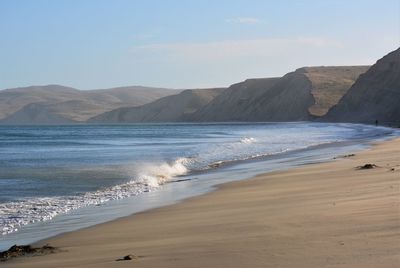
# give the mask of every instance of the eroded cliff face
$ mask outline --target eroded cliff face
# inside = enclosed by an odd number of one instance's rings
[[[208,104],[201,108],[190,117],[190,121],[289,121],[310,120],[323,115],[344,95],[360,74],[367,70],[369,66],[337,66],[333,67],[306,67],[298,69],[294,72],[289,73],[280,78],[249,79],[243,82],[231,86]]]
[[[299,69],[307,76],[307,78],[311,81],[312,85],[311,93],[315,100],[315,104],[308,108],[311,115],[318,116],[323,116],[328,112],[330,108],[337,104],[355,82],[361,74],[366,72],[370,66],[329,66],[325,67],[307,67]]]
[[[212,121],[216,122],[221,121],[253,121],[250,114],[252,110],[255,101],[278,81],[280,78],[262,78],[260,79],[249,79],[231,86],[225,90],[218,96],[209,103],[201,108],[190,116],[186,118],[189,121],[204,121],[202,122]]]
[[[385,56],[374,64],[365,74],[361,75],[354,85],[353,85],[336,106],[333,107],[326,116],[325,120],[331,121],[352,122],[373,123],[377,120],[382,123],[390,124],[391,123],[400,123],[400,48]]]
[[[308,110],[309,107],[314,104],[314,99],[311,93],[312,85],[311,81],[302,73],[297,70],[295,72],[289,73],[284,76],[273,86],[258,98],[251,107],[252,109],[250,115],[253,121],[300,121],[313,119]]]

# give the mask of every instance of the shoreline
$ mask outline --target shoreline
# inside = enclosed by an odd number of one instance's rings
[[[238,161],[223,163],[218,169],[209,169],[205,171],[190,173],[184,176],[188,179],[177,183],[166,183],[158,190],[149,192],[144,195],[136,195],[132,197],[109,201],[99,206],[89,206],[74,210],[70,213],[57,215],[50,223],[46,221],[25,225],[17,232],[6,235],[0,243],[0,251],[8,250],[13,244],[27,245],[53,237],[61,234],[79,230],[85,228],[156,208],[178,203],[189,198],[201,195],[215,190],[215,186],[234,181],[249,179],[258,175],[278,171],[284,171],[295,167],[318,163],[329,162],[339,155],[344,155],[350,152],[358,152],[371,146],[372,142],[378,142],[390,139],[391,135],[380,135],[372,140],[372,136],[366,136],[360,140],[335,141],[330,143],[323,143],[303,148]]]
[[[336,229],[331,220],[341,227],[341,223],[327,212],[331,210],[336,213],[343,196],[356,200],[357,184],[353,185],[351,189],[328,202],[322,193],[331,194],[337,188],[344,187],[340,174],[349,178],[352,183],[356,182],[372,191],[359,177],[369,178],[368,182],[377,187],[384,182],[389,183],[389,197],[367,193],[362,202],[381,201],[390,198],[392,206],[390,212],[392,226],[384,232],[393,232],[393,238],[384,239],[385,244],[392,243],[390,247],[380,248],[387,253],[380,255],[375,251],[364,256],[360,250],[356,250],[358,263],[348,256],[351,252],[342,252],[347,244],[347,239],[335,239],[340,250],[331,256],[319,254],[325,256],[325,266],[341,267],[375,267],[383,262],[388,265],[379,267],[398,267],[400,263],[400,247],[394,244],[396,237],[400,235],[400,197],[392,194],[399,194],[400,178],[400,158],[395,156],[400,154],[400,138],[374,144],[372,149],[364,150],[353,157],[339,159],[329,162],[297,167],[284,171],[275,171],[244,180],[225,183],[216,186],[214,191],[202,195],[189,198],[175,204],[153,209],[40,241],[33,245],[41,245],[48,243],[61,249],[61,253],[31,258],[19,258],[3,264],[10,267],[99,267],[134,265],[144,267],[197,267],[196,262],[215,267],[224,264],[234,267],[292,267],[296,262],[298,267],[321,267],[324,263],[319,259],[309,260],[316,253],[310,250],[309,255],[305,254],[310,245],[331,246],[318,239],[314,241],[313,233],[324,234],[324,227]],[[354,223],[361,224],[350,212],[351,220],[341,219],[348,223],[348,235],[361,250],[361,245],[369,244],[369,240],[353,239],[358,233],[354,230]],[[299,210],[314,217],[318,225],[312,225],[314,231],[307,227],[307,220],[299,214]],[[379,163],[378,168],[371,170],[355,170],[355,166],[361,166],[369,161]],[[115,263],[115,260],[129,254],[143,256],[136,260]],[[358,206],[360,217],[367,215],[369,219],[374,219],[374,215],[366,213],[367,208]],[[336,187],[330,191],[321,185],[321,180],[327,180]],[[327,233],[330,243],[336,233]],[[302,191],[307,192],[311,197],[301,195]],[[340,258],[340,253],[346,255],[346,259]],[[290,241],[294,242],[298,246],[293,248]],[[272,242],[280,246],[277,251]],[[379,182],[379,177],[385,177],[383,182]],[[320,206],[325,203],[326,212]],[[237,238],[237,242],[232,241],[232,237]],[[306,239],[305,235],[310,235],[310,239]],[[292,208],[302,204],[298,209]],[[296,254],[290,255],[294,249]],[[372,260],[377,261],[374,266]]]

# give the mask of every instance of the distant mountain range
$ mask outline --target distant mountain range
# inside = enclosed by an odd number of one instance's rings
[[[70,87],[66,87],[58,85],[48,85],[46,86],[35,86],[2,90],[0,92],[0,123],[13,124],[52,124],[75,123],[84,122],[92,117],[107,111],[122,107],[140,106],[156,100],[165,96],[177,94],[180,90],[136,86],[94,90],[78,90]]]
[[[382,123],[400,123],[400,48],[379,60],[372,66],[335,66],[303,67],[281,77],[249,79],[226,88],[176,90],[172,89],[140,87],[139,86],[86,91],[55,85],[8,89],[0,91],[0,124],[44,124],[107,123],[168,122],[209,122],[232,121],[297,121],[308,120],[373,123],[377,120]]]

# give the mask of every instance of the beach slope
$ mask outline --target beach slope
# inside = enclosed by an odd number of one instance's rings
[[[39,243],[60,247],[62,252],[44,256],[19,258],[2,264],[3,267],[298,267],[394,267],[400,267],[400,138],[379,144],[354,156],[340,157],[333,162],[304,166],[286,171],[266,174],[247,180],[221,185],[217,191],[170,206],[153,210],[74,232],[68,233]],[[115,260],[129,254],[137,255],[137,259],[122,261]],[[370,169],[357,169],[367,163],[376,164]]]

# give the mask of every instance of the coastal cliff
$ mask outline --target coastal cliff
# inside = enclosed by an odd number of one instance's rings
[[[320,67],[303,67],[280,78],[249,79],[245,81],[231,86],[220,95],[189,117],[189,121],[288,121],[311,120],[323,115],[345,94],[361,73],[365,72],[370,67],[366,66],[333,66],[326,67],[322,66]]]
[[[326,121],[345,122],[350,122],[373,123],[376,121],[387,124],[400,123],[400,48],[379,59],[365,74],[362,74],[356,82],[343,97],[338,104],[329,111],[325,118]]]

